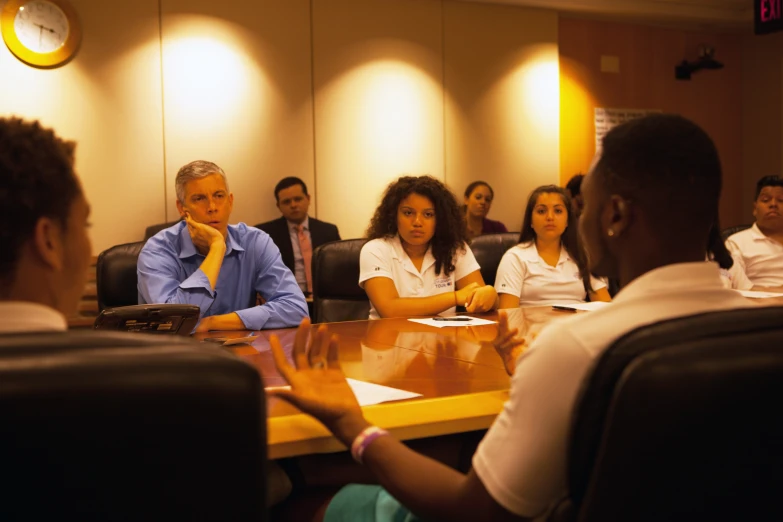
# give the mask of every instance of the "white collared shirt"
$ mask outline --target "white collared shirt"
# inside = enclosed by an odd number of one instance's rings
[[[416,268],[403,248],[399,236],[397,235],[391,238],[374,239],[365,244],[361,251],[359,284],[363,289],[365,281],[377,277],[386,277],[393,281],[399,297],[426,297],[456,291],[456,281],[481,269],[468,245],[464,245],[464,250],[458,250],[453,261],[456,269],[447,276],[435,272],[435,260],[430,247],[426,252],[420,272]],[[381,318],[371,302],[370,319]],[[456,307],[453,307],[443,313],[453,313]]]
[[[50,307],[38,303],[17,301],[0,301],[0,333],[18,333],[52,331],[67,331],[67,319],[58,311]]]
[[[751,307],[753,303],[735,291],[723,288],[716,265],[708,262],[669,265],[647,272],[623,288],[611,303],[601,309],[567,318],[547,325],[518,360],[512,380],[509,399],[479,446],[473,460],[473,468],[490,495],[500,504],[516,515],[532,517],[542,514],[550,504],[565,494],[567,489],[567,459],[568,437],[574,405],[582,382],[597,357],[621,336],[637,327],[679,317],[705,312]]]
[[[753,283],[750,281],[739,263],[735,260],[730,269],[719,268],[721,279],[725,288],[740,290],[749,290],[753,287]]]
[[[783,244],[763,234],[755,223],[752,227],[732,235],[727,239],[726,244],[730,251],[735,262],[739,264],[754,286],[769,287],[783,286]]]
[[[298,224],[286,220],[289,229],[289,233],[294,255],[294,275],[298,285],[305,294],[308,290],[304,260],[301,251],[297,228]],[[309,229],[309,216],[306,216],[302,224],[304,234],[310,239],[312,248],[312,240]]]
[[[495,287],[498,294],[504,293],[519,296],[519,306],[545,305],[559,303],[576,303],[585,301],[586,293],[577,264],[570,257],[565,248],[561,246],[560,257],[555,267],[551,266],[540,257],[534,241],[514,246],[504,254],[498,268]],[[603,281],[591,276],[592,291],[607,287]]]

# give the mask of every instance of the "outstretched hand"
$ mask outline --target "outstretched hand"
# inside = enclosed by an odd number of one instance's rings
[[[274,388],[268,390],[267,394],[285,400],[304,412],[310,414],[321,422],[344,443],[348,446],[361,431],[369,425],[364,418],[358,402],[344,375],[338,360],[338,339],[336,335],[329,336],[326,325],[321,325],[308,341],[311,320],[304,318],[297,330],[293,350],[294,367],[289,363],[277,336],[270,336],[270,344],[275,364],[279,372],[290,385],[290,389]]]
[[[507,312],[501,310],[498,314],[499,318],[497,335],[491,343],[494,348],[500,356],[504,363],[507,372],[511,377],[513,375],[518,357],[522,354],[527,347],[525,340],[521,337],[516,337],[519,332],[518,328],[509,329]]]

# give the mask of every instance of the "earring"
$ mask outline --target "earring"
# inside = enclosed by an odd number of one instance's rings
[[[608,229],[607,234],[609,237],[613,237],[615,234],[615,233],[613,229]]]

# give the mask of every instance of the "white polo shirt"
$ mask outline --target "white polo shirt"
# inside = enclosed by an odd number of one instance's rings
[[[721,279],[725,288],[728,288],[738,290],[749,290],[753,287],[753,283],[750,281],[739,263],[735,260],[731,268],[727,269],[719,268]]]
[[[585,301],[586,294],[577,263],[570,258],[565,248],[561,248],[560,257],[556,266],[550,266],[540,256],[534,242],[515,245],[504,254],[498,268],[495,284],[495,288],[498,294],[503,293],[519,296],[519,306],[532,306],[559,303],[576,303]],[[591,276],[592,291],[607,287],[603,281]]]
[[[735,262],[740,265],[754,286],[771,287],[783,286],[783,244],[763,234],[755,223],[752,227],[732,235],[727,239],[726,244],[730,251]]]
[[[38,303],[17,301],[1,301],[0,306],[0,333],[18,333],[52,331],[67,331],[67,321],[61,313],[50,307]]]
[[[567,459],[568,437],[574,405],[581,384],[596,358],[615,340],[637,327],[669,319],[703,312],[752,307],[753,303],[736,292],[723,287],[716,264],[708,262],[671,265],[653,270],[636,279],[620,291],[612,303],[601,309],[567,318],[545,327],[527,351],[519,358],[511,384],[510,397],[478,448],[473,460],[474,469],[491,496],[509,511],[521,516],[533,517],[541,514],[567,491]]]
[[[478,264],[470,248],[466,244],[463,251],[458,250],[454,260],[455,270],[447,276],[435,272],[435,260],[430,247],[426,252],[420,273],[415,267],[402,246],[398,234],[392,238],[374,239],[365,244],[360,253],[360,271],[359,284],[363,289],[365,281],[377,277],[385,277],[392,280],[400,297],[425,297],[456,291],[456,281],[480,269]],[[381,318],[371,302],[370,319]],[[453,313],[456,307],[453,307],[443,313]]]

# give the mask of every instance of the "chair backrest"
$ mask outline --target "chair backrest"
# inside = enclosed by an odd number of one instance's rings
[[[0,520],[61,520],[100,521],[180,520],[265,520],[266,452],[265,402],[262,381],[256,369],[217,347],[182,338],[77,331],[66,333],[0,335],[0,460],[3,464]]]
[[[148,226],[145,230],[144,241],[152,237],[159,232],[176,224],[181,220],[175,221],[164,223]]]
[[[583,383],[573,416],[569,454],[569,499],[555,510],[554,520],[606,521],[767,520],[780,519],[782,509],[777,496],[783,486],[783,415],[778,414],[783,390],[783,307],[756,308],[709,313],[675,319],[639,328],[618,340],[598,358],[590,375]]]
[[[138,304],[138,293],[137,262],[139,254],[146,241],[138,242],[116,245],[100,253],[97,260],[96,269],[96,278],[97,296],[99,312],[107,308],[134,305]]]
[[[357,320],[365,320],[369,317],[370,303],[365,291],[358,285],[360,269],[359,265],[360,251],[368,239],[350,239],[326,243],[316,248],[313,253],[312,262],[313,290],[313,322],[318,323]]]
[[[486,285],[494,285],[495,280],[498,267],[502,257],[508,249],[518,244],[519,232],[507,232],[505,233],[489,234],[475,237],[471,242],[470,247],[480,267],[481,275]]]
[[[722,239],[725,241],[732,235],[736,233],[750,228],[753,224],[742,224],[736,226],[725,228],[721,233]]]

